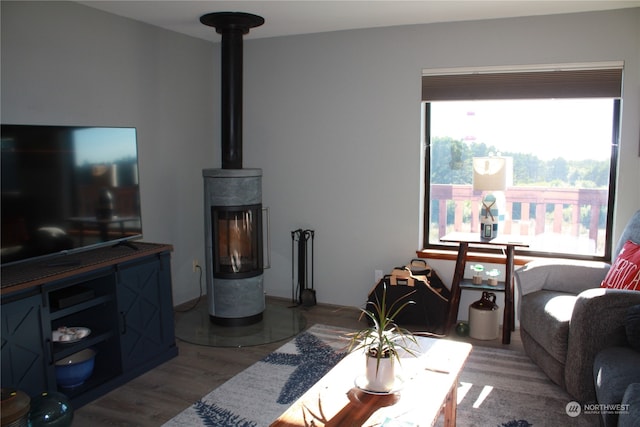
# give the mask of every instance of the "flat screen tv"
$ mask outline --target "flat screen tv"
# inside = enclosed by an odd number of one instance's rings
[[[137,154],[136,128],[55,126],[1,124],[1,262],[3,266],[42,257],[49,257],[92,248],[102,245],[115,244],[142,237],[142,232]]]

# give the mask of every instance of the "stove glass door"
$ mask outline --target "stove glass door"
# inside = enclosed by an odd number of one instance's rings
[[[211,207],[213,234],[213,245],[214,277],[225,278],[243,278],[256,276],[263,273],[262,214],[261,204],[241,206],[215,206]]]

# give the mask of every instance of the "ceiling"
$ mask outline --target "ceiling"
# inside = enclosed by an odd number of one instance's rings
[[[91,7],[191,36],[219,43],[220,37],[213,28],[202,25],[198,20],[201,15],[212,12],[229,11],[238,11],[256,14],[265,18],[265,25],[251,30],[245,38],[262,38],[353,29],[442,22],[448,22],[526,16],[556,14],[640,7],[640,1],[590,0],[585,1],[573,0],[566,1],[538,0],[529,1],[519,0],[504,0],[494,1],[472,0],[463,1],[451,0],[414,0],[410,1],[364,0],[341,1],[335,0],[259,1],[241,0],[233,1],[201,0],[195,1],[183,0],[91,1],[77,2]]]

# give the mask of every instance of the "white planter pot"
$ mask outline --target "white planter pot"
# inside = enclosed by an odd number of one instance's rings
[[[366,377],[368,382],[367,389],[376,392],[388,392],[393,390],[395,381],[395,359],[392,357],[380,359],[379,367],[377,364],[377,359],[374,357],[366,356]]]

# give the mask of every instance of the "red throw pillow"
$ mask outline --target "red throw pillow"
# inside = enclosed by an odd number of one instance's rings
[[[601,284],[601,287],[619,289],[636,290],[640,291],[640,245],[630,241],[626,241],[617,258]]]

